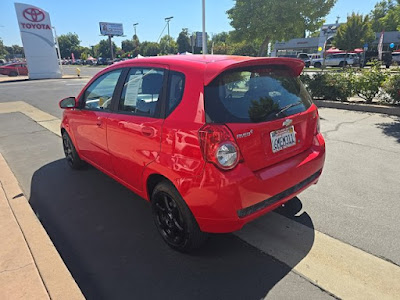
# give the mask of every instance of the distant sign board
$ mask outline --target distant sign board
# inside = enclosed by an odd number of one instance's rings
[[[101,35],[121,36],[123,35],[123,25],[120,23],[112,23],[100,22],[99,25],[100,27],[100,31]]]
[[[202,46],[203,37],[202,32],[196,32],[195,46],[201,48]],[[208,38],[208,34],[206,32],[206,38]]]

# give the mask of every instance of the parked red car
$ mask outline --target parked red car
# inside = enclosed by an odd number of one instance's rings
[[[26,63],[22,63],[18,62],[20,63],[14,63],[7,65],[1,66],[0,69],[0,74],[4,75],[13,76],[24,75],[28,75],[28,71]]]
[[[130,60],[115,64],[98,73],[86,86],[78,96],[60,100],[60,107],[65,109],[61,126],[64,151],[69,165],[75,169],[81,168],[87,162],[115,179],[151,203],[155,223],[162,237],[171,247],[180,251],[189,251],[200,246],[204,241],[208,233],[223,233],[239,230],[246,223],[280,206],[317,181],[322,172],[325,156],[325,143],[319,129],[319,118],[317,109],[298,77],[305,65],[301,60],[286,58],[256,58],[232,56],[193,55],[155,57]]]

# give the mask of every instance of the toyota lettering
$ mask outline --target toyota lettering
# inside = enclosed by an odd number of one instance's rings
[[[28,8],[23,11],[23,16],[26,20],[30,22],[35,22],[33,23],[21,23],[23,29],[38,29],[51,30],[50,26],[47,24],[38,24],[36,23],[41,22],[45,19],[45,15],[44,12],[36,8]]]

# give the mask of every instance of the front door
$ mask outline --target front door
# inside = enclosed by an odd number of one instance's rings
[[[120,99],[116,105],[116,111],[108,117],[107,131],[108,145],[115,174],[123,181],[131,187],[137,190],[142,190],[142,182],[141,178],[144,167],[159,157],[162,125],[164,120],[160,117],[161,113],[161,102],[166,74],[165,70],[160,68],[142,67],[135,67],[130,70],[123,87]]]
[[[80,100],[80,108],[72,112],[70,124],[75,135],[76,144],[81,155],[92,164],[108,172],[113,173],[110,156],[107,145],[107,118],[110,116],[111,102],[119,78],[121,74],[121,68],[104,74],[97,78],[84,92]]]

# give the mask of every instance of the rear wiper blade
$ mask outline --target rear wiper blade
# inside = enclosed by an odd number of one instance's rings
[[[275,115],[277,118],[281,114],[287,110],[291,108],[299,105],[303,103],[302,101],[297,101],[299,102],[292,103],[285,106],[278,111]]]

